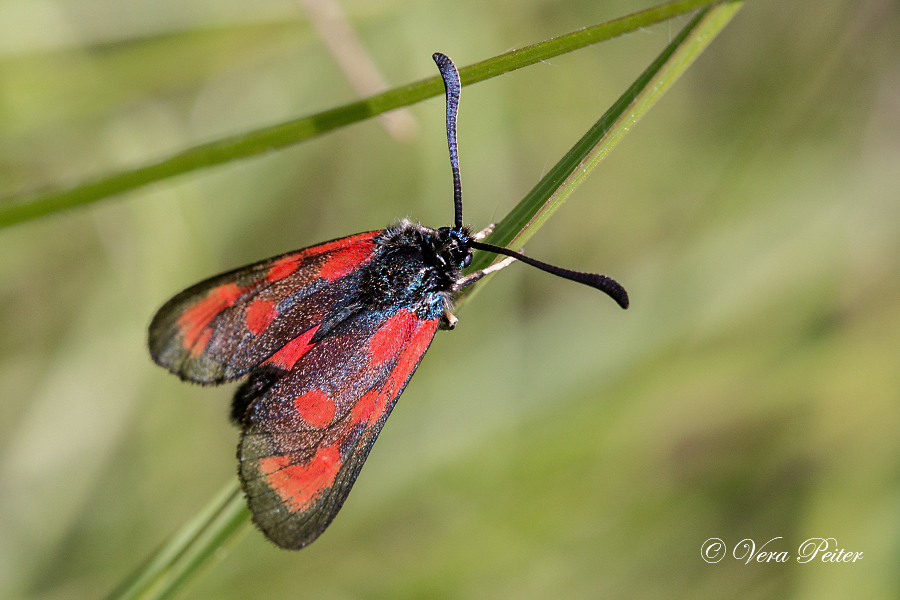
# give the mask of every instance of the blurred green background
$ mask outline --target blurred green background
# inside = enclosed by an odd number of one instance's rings
[[[189,598],[847,598],[896,598],[900,590],[900,4],[887,0],[750,0],[709,49],[528,245],[529,254],[566,267],[604,272],[626,285],[633,303],[626,313],[594,291],[518,265],[492,280],[461,312],[457,331],[440,333],[377,443],[343,511],[318,542],[297,554],[278,550],[252,529],[184,595]],[[226,420],[232,387],[204,388],[183,384],[150,362],[144,333],[155,308],[186,286],[227,268],[408,217],[439,227],[453,218],[441,97],[411,107],[419,132],[411,143],[395,142],[374,119],[284,151],[167,181],[115,199],[0,231],[0,596],[7,598],[76,599],[104,596],[234,476],[237,432]],[[195,144],[343,104],[356,98],[298,4],[288,0],[121,3],[108,0],[0,0],[0,196],[68,183],[159,159]],[[503,216],[611,104],[687,20],[682,18],[469,87],[463,90],[459,129],[467,221],[478,227]],[[648,1],[514,1],[344,0],[347,15],[391,86],[435,75],[430,53],[440,50],[462,65],[651,6]],[[707,538],[763,543],[780,535],[767,549],[791,553],[786,564],[705,563],[699,550]],[[839,548],[864,553],[857,564],[797,563],[800,543],[813,537],[835,538]]]

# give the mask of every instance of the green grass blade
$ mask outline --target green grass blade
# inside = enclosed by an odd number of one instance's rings
[[[249,520],[249,513],[243,495],[240,490],[236,479],[221,490],[206,507],[179,531],[174,534],[150,559],[108,596],[107,600],[157,600],[170,597],[201,572],[203,568],[212,565],[211,560],[221,547],[232,544],[238,539],[237,534],[245,530]]]
[[[498,226],[491,238],[492,243],[520,245],[526,241],[637,121],[674,82],[730,20],[743,3],[736,1],[704,9],[678,34],[660,55],[601,118]],[[109,600],[145,600],[171,597],[206,567],[220,546],[233,542],[249,520],[249,514],[236,482],[232,482],[199,514],[166,544],[142,567],[109,596]],[[484,266],[490,262],[492,255],[483,253],[476,258],[475,266]]]
[[[66,189],[18,196],[0,201],[0,228],[82,205],[188,172],[259,154],[316,137],[330,131],[444,93],[440,78],[435,76],[356,102],[306,117],[197,146],[154,164],[110,175]],[[627,16],[503,54],[461,69],[460,74],[463,85],[474,83],[605,40],[652,25],[703,6],[712,5],[719,0],[677,0]]]
[[[497,245],[520,248],[550,216],[647,111],[671,86],[727,24],[743,3],[737,0],[701,10],[614,104],[556,165],[551,169],[504,219],[499,222],[487,241]],[[484,268],[497,257],[481,251],[472,262],[471,270]]]

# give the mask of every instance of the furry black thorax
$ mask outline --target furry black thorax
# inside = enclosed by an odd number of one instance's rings
[[[385,306],[403,306],[413,310],[423,308],[436,308],[437,299],[441,299],[441,311],[443,307],[443,299],[452,300],[455,285],[462,275],[462,271],[471,261],[471,236],[467,228],[456,229],[448,227],[434,229],[404,220],[397,225],[386,229],[378,238],[376,255],[366,267],[360,285],[360,291],[369,303]]]

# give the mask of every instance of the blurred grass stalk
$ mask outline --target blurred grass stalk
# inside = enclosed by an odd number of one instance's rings
[[[498,225],[491,237],[493,243],[522,245],[537,230],[655,102],[667,91],[733,17],[742,5],[742,0],[735,0],[703,8],[696,15],[614,104],[553,168]],[[212,558],[224,556],[218,549],[236,541],[238,533],[245,531],[250,516],[236,480],[226,486],[210,503],[167,542],[108,598],[112,600],[169,598],[199,574]],[[508,56],[502,55],[473,66],[490,71],[488,67]],[[492,255],[483,253],[472,264],[483,266],[490,262]]]
[[[434,76],[366,99],[302,118],[193,147],[172,157],[150,165],[104,176],[96,180],[69,188],[0,199],[0,227],[8,226],[93,202],[188,172],[259,154],[317,137],[325,133],[444,93],[440,77]],[[593,44],[644,28],[699,8],[717,5],[722,0],[675,0],[649,9],[505,53],[484,61],[459,69],[463,86],[475,83]]]

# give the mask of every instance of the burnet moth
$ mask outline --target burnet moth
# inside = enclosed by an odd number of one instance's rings
[[[627,309],[628,294],[616,281],[601,275],[571,271],[531,259],[518,252],[481,242],[486,232],[474,235],[463,223],[456,136],[456,118],[461,85],[457,69],[445,54],[433,54],[446,89],[446,125],[454,187],[455,225],[433,229],[404,220],[384,230],[361,233],[278,256],[213,277],[191,287],[171,299],[155,314],[149,329],[149,349],[155,362],[187,381],[216,385],[247,377],[234,396],[231,418],[243,430],[238,450],[240,480],[255,522],[270,540],[282,548],[299,549],[313,542],[330,524],[344,502],[385,421],[431,343],[438,328],[452,329],[457,320],[452,312],[455,295],[484,276],[517,260],[548,272],[599,289]],[[475,248],[507,256],[487,269],[464,275]]]

